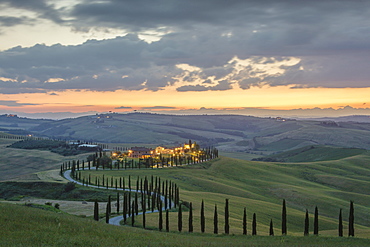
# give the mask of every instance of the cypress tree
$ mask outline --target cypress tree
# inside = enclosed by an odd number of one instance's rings
[[[159,210],[159,231],[162,231],[163,227],[163,223],[162,212],[162,205],[160,205]]]
[[[354,231],[354,206],[353,201],[350,201],[349,219],[348,234],[348,236],[352,236],[353,238],[355,236]]]
[[[271,218],[270,223],[269,234],[270,236],[274,236],[273,222]]]
[[[166,213],[166,232],[169,232],[169,211],[167,208]]]
[[[189,209],[189,222],[188,226],[189,228],[189,232],[193,232],[193,215],[192,202],[190,202]]]
[[[318,215],[318,209],[316,205],[315,209],[314,220],[314,235],[318,235],[319,231]]]
[[[111,214],[111,197],[109,194],[108,198],[108,202],[107,206],[109,215]]]
[[[309,216],[308,211],[306,208],[305,220],[304,235],[304,236],[308,236],[309,234]]]
[[[135,221],[135,201],[132,202],[131,213],[131,221],[132,219],[131,224],[133,228]]]
[[[339,218],[338,222],[339,220],[338,227],[338,235],[339,237],[343,237],[343,227],[342,214],[342,210],[341,208],[339,214]]]
[[[218,234],[218,216],[217,209],[217,205],[215,205],[214,214],[214,234]]]
[[[94,207],[94,220],[99,221],[99,205],[97,201],[98,200],[95,200]]]
[[[124,192],[123,203],[123,218],[124,222],[126,222],[127,216],[127,203],[128,205],[127,200],[127,192]]]
[[[244,207],[243,216],[243,235],[247,235],[247,218],[246,207]]]
[[[146,212],[146,206],[145,197],[144,195],[144,200],[142,202],[142,208],[143,222],[143,227],[145,230],[146,226],[146,214],[145,216]]]
[[[228,199],[225,199],[225,224],[224,231],[225,229],[225,234],[229,234],[229,204]]]
[[[201,224],[201,232],[204,233],[205,231],[205,222],[204,207],[204,202],[202,199],[201,208],[201,214],[200,218]]]
[[[178,213],[178,231],[181,232],[182,230],[182,206],[180,203]]]
[[[286,204],[285,199],[283,199],[282,215],[282,235],[286,235],[287,233],[287,219]]]
[[[254,212],[253,216],[252,227],[252,235],[257,235],[257,226],[256,215]]]
[[[119,214],[120,208],[120,196],[118,191],[117,193],[117,214]]]
[[[138,215],[138,204],[139,206],[138,201],[138,193],[135,193],[135,214]]]
[[[106,210],[106,223],[109,224],[109,214],[110,216],[109,207],[109,203],[107,203]]]

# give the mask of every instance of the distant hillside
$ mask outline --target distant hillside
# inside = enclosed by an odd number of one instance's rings
[[[253,159],[256,161],[279,162],[307,162],[324,161],[337,160],[354,156],[362,154],[368,152],[364,149],[350,148],[344,148],[328,146],[315,146],[311,145],[313,146],[308,146],[301,148],[288,151],[277,154],[265,156],[264,157]]]
[[[249,116],[233,115],[173,115],[142,113],[134,113],[124,114],[110,113],[55,121],[51,120],[38,120],[32,119],[0,117],[0,127],[10,130],[16,128],[40,136],[44,136],[61,139],[68,139],[110,143],[135,143],[167,145],[173,145],[191,139],[205,146],[215,146],[226,152],[252,152],[262,154],[268,154],[279,151],[286,151],[310,145],[327,145],[354,148],[370,149],[370,123],[323,121],[285,119],[281,118],[261,118]]]

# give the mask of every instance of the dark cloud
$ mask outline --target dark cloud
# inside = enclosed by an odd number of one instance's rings
[[[18,101],[12,101],[0,100],[0,105],[4,106],[13,107],[20,107],[28,105],[36,105],[38,104],[24,103],[18,103]]]
[[[172,109],[176,109],[176,107],[162,106],[154,106],[152,107],[144,107],[140,109],[143,110],[161,110]]]
[[[29,24],[34,22],[34,20],[30,18],[26,17],[20,17],[4,16],[0,16],[0,26],[3,27],[9,27],[21,24]]]
[[[370,1],[333,0],[323,1],[295,1],[291,0],[279,1],[252,1],[228,0],[180,1],[160,0],[155,2],[147,0],[133,1],[108,0],[104,1],[83,1],[69,8],[57,8],[48,1],[0,0],[0,3],[14,8],[30,10],[38,14],[38,18],[49,19],[62,25],[68,25],[77,30],[100,28],[117,28],[130,33],[126,36],[105,40],[90,40],[81,45],[67,46],[58,44],[53,46],[37,45],[28,48],[16,47],[0,53],[0,93],[42,92],[72,89],[86,89],[99,91],[130,90],[160,90],[179,81],[177,91],[186,91],[229,90],[234,82],[244,89],[266,83],[272,86],[295,84],[299,87],[367,87],[370,72],[367,68],[370,61],[370,25]],[[140,33],[147,31],[163,31],[159,41],[148,43],[138,38]],[[22,17],[0,17],[0,21],[5,27],[21,24],[27,20]],[[272,69],[264,68],[287,59],[294,56],[300,62],[280,65],[281,72],[271,73]],[[249,63],[240,66],[235,62],[229,62],[235,57],[242,59],[248,59]],[[178,64],[186,64],[198,68],[195,70],[180,68]],[[9,78],[13,80],[1,81],[1,78]]]
[[[61,15],[62,15],[61,9],[56,9],[54,5],[49,3],[49,1],[45,0],[34,0],[30,1],[26,0],[0,0],[0,3],[13,8],[26,10],[31,11],[37,14],[39,18],[48,19],[60,24],[64,22],[62,19]]]
[[[121,107],[117,107],[114,109],[132,109],[132,107],[131,107],[119,106]]]

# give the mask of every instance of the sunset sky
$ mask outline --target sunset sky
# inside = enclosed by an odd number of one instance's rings
[[[314,115],[320,110],[327,115],[370,114],[370,1],[322,0],[301,1],[291,0],[253,0],[249,1],[233,0],[160,0],[156,1],[142,0],[0,0],[0,114],[11,113],[27,116],[35,112],[42,116],[74,116],[99,112],[130,112],[134,110],[175,113],[198,113],[269,114],[273,111],[289,113],[293,108]]]

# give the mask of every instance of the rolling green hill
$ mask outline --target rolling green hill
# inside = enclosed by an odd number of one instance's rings
[[[200,234],[196,233],[190,234],[185,233],[149,231],[138,228],[113,226],[87,219],[23,206],[0,203],[0,224],[2,228],[0,232],[0,246],[59,246],[63,247],[68,246],[169,246],[261,246],[366,246],[370,245],[370,239],[351,238],[307,237],[279,236],[281,237],[245,236],[241,235],[235,236],[227,236],[223,235],[215,236],[211,234]]]
[[[350,148],[345,148],[329,146],[316,146],[312,145],[301,148],[283,152],[278,154],[270,155],[261,158],[257,158],[254,160],[261,161],[284,162],[308,162],[323,161],[336,160],[358,155],[368,152],[364,149]]]
[[[370,149],[370,123],[342,122],[301,120],[274,118],[261,118],[249,116],[233,115],[173,115],[142,113],[133,113],[125,114],[109,113],[55,121],[0,117],[0,125],[4,126],[9,129],[14,128],[23,129],[26,133],[31,133],[38,136],[44,136],[61,139],[80,140],[109,143],[133,143],[171,145],[181,143],[189,139],[196,141],[204,146],[217,146],[221,151],[230,152],[241,152],[258,153],[264,155],[279,151],[285,151],[299,148],[309,145],[327,145],[354,148]]]
[[[230,200],[230,231],[234,234],[240,234],[243,208],[246,207],[248,212],[248,222],[252,221],[252,214],[256,212],[258,220],[258,232],[262,235],[268,235],[268,227],[270,219],[274,220],[275,232],[280,232],[281,220],[281,201],[286,198],[288,209],[288,228],[289,235],[302,236],[305,209],[309,210],[312,221],[314,208],[318,206],[320,214],[320,234],[327,236],[335,236],[337,232],[337,225],[339,209],[343,209],[344,218],[347,219],[349,203],[350,199],[355,202],[356,212],[356,226],[357,236],[365,237],[370,235],[370,221],[368,214],[370,207],[370,196],[369,192],[370,184],[368,178],[370,174],[370,152],[360,154],[334,161],[325,161],[305,163],[270,163],[245,161],[223,157],[205,164],[166,169],[114,171],[86,171],[82,173],[87,177],[90,173],[94,182],[94,176],[120,177],[129,175],[133,178],[153,175],[176,182],[181,190],[181,199],[193,203],[195,219],[195,231],[199,231],[199,223],[200,205],[202,198],[205,202],[207,232],[212,233],[213,209],[216,203],[219,207],[220,226],[223,226],[223,208],[226,197]],[[157,228],[157,215],[153,214],[147,216],[152,228]],[[172,213],[171,217],[176,218],[177,213]],[[175,221],[171,229],[176,229]],[[133,188],[137,181],[132,181]],[[186,222],[183,226],[186,230]],[[140,222],[140,217],[136,220]]]

